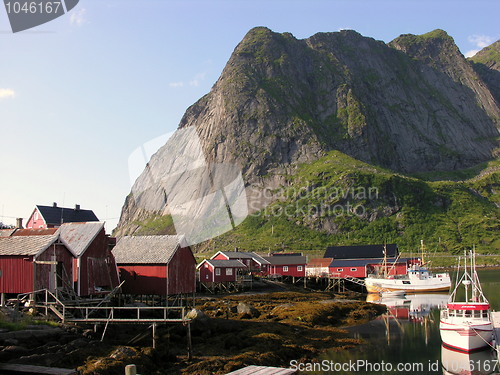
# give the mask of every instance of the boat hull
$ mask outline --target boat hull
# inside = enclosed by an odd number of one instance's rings
[[[491,323],[465,324],[460,324],[452,323],[441,320],[440,325],[440,333],[443,344],[447,349],[465,353],[475,352],[481,350],[490,345],[492,341],[493,327]]]
[[[449,290],[451,286],[451,282],[439,282],[434,283],[424,282],[410,281],[410,283],[405,284],[400,280],[367,279],[365,281],[365,285],[368,293],[378,293],[386,291],[401,291],[407,293],[415,293],[438,292],[445,292]]]

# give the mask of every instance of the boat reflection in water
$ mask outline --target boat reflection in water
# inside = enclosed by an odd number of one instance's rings
[[[478,375],[497,374],[497,361],[493,350],[488,347],[481,351],[472,353],[467,353],[455,351],[442,346],[441,355],[441,360],[443,375]]]
[[[440,308],[446,305],[449,296],[446,294],[437,294],[433,293],[425,294],[409,294],[397,296],[386,296],[372,293],[367,295],[367,302],[378,303],[386,305],[388,310],[387,314],[391,317],[399,319],[408,320],[412,322],[420,322],[430,315],[432,309]]]

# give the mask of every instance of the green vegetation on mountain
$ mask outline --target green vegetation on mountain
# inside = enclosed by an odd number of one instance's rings
[[[417,251],[422,239],[432,251],[442,251],[456,253],[475,245],[480,253],[499,253],[500,245],[500,193],[500,175],[498,162],[491,163],[482,175],[465,181],[428,181],[398,174],[357,161],[339,152],[332,152],[315,162],[301,165],[299,171],[289,182],[292,187],[284,191],[281,200],[249,217],[237,228],[209,242],[202,250],[211,251],[238,248],[242,250],[264,251],[291,250],[323,250],[326,246],[374,243],[398,243],[403,250]]]
[[[500,123],[498,42],[467,61],[446,31],[435,30],[423,35],[403,35],[386,44],[350,30],[332,33],[318,33],[302,41],[287,33],[276,33],[264,27],[251,29],[238,45],[211,91],[187,109],[176,134],[194,128],[200,142],[181,142],[184,155],[173,161],[168,147],[163,147],[153,156],[125,202],[116,235],[167,234],[175,229],[168,211],[169,200],[178,193],[187,201],[196,200],[187,193],[205,191],[207,179],[197,179],[188,173],[169,173],[198,152],[195,146],[200,144],[208,164],[229,164],[240,170],[245,187],[272,191],[271,203],[252,214],[233,230],[197,246],[196,251],[234,250],[322,250],[329,245],[397,242],[403,250],[415,251],[423,239],[430,250],[450,254],[475,245],[479,252],[500,253],[499,225],[500,203],[499,127]]]

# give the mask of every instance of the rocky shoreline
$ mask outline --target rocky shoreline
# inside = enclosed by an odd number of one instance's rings
[[[127,364],[135,363],[140,374],[183,374],[223,374],[248,365],[260,365],[288,367],[291,360],[311,362],[324,350],[347,350],[361,344],[360,340],[350,338],[344,327],[365,323],[383,312],[386,307],[353,299],[354,295],[313,292],[276,292],[265,294],[245,294],[199,299],[195,310],[191,312],[192,321],[191,326],[193,354],[192,359],[188,359],[186,328],[181,325],[159,327],[157,331],[157,349],[151,347],[151,331],[142,326],[110,326],[103,342],[100,341],[102,330],[97,333],[90,329],[68,325],[54,327],[43,325],[29,325],[21,330],[0,332],[0,361],[53,367],[76,368],[80,374],[122,375]],[[134,336],[140,337],[134,344],[128,344]]]

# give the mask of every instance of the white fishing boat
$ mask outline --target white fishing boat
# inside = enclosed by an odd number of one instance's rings
[[[407,273],[403,275],[391,275],[386,264],[386,258],[384,255],[384,263],[382,269],[385,271],[380,275],[368,275],[365,279],[365,285],[368,293],[373,293],[394,292],[398,291],[406,293],[420,293],[450,291],[451,283],[451,279],[448,273],[444,272],[434,274],[429,271],[424,262],[424,247],[422,241],[422,250],[421,265],[415,264],[408,268]]]
[[[441,310],[440,327],[440,332],[444,347],[451,350],[468,353],[478,351],[490,346],[493,338],[493,326],[490,311],[490,305],[483,293],[475,265],[475,255],[473,250],[469,254],[470,261],[467,265],[467,256],[464,257],[463,272],[460,276],[460,258],[458,268],[456,285],[448,300],[446,307]],[[463,288],[465,292],[465,298],[461,299],[457,299],[457,291]]]

